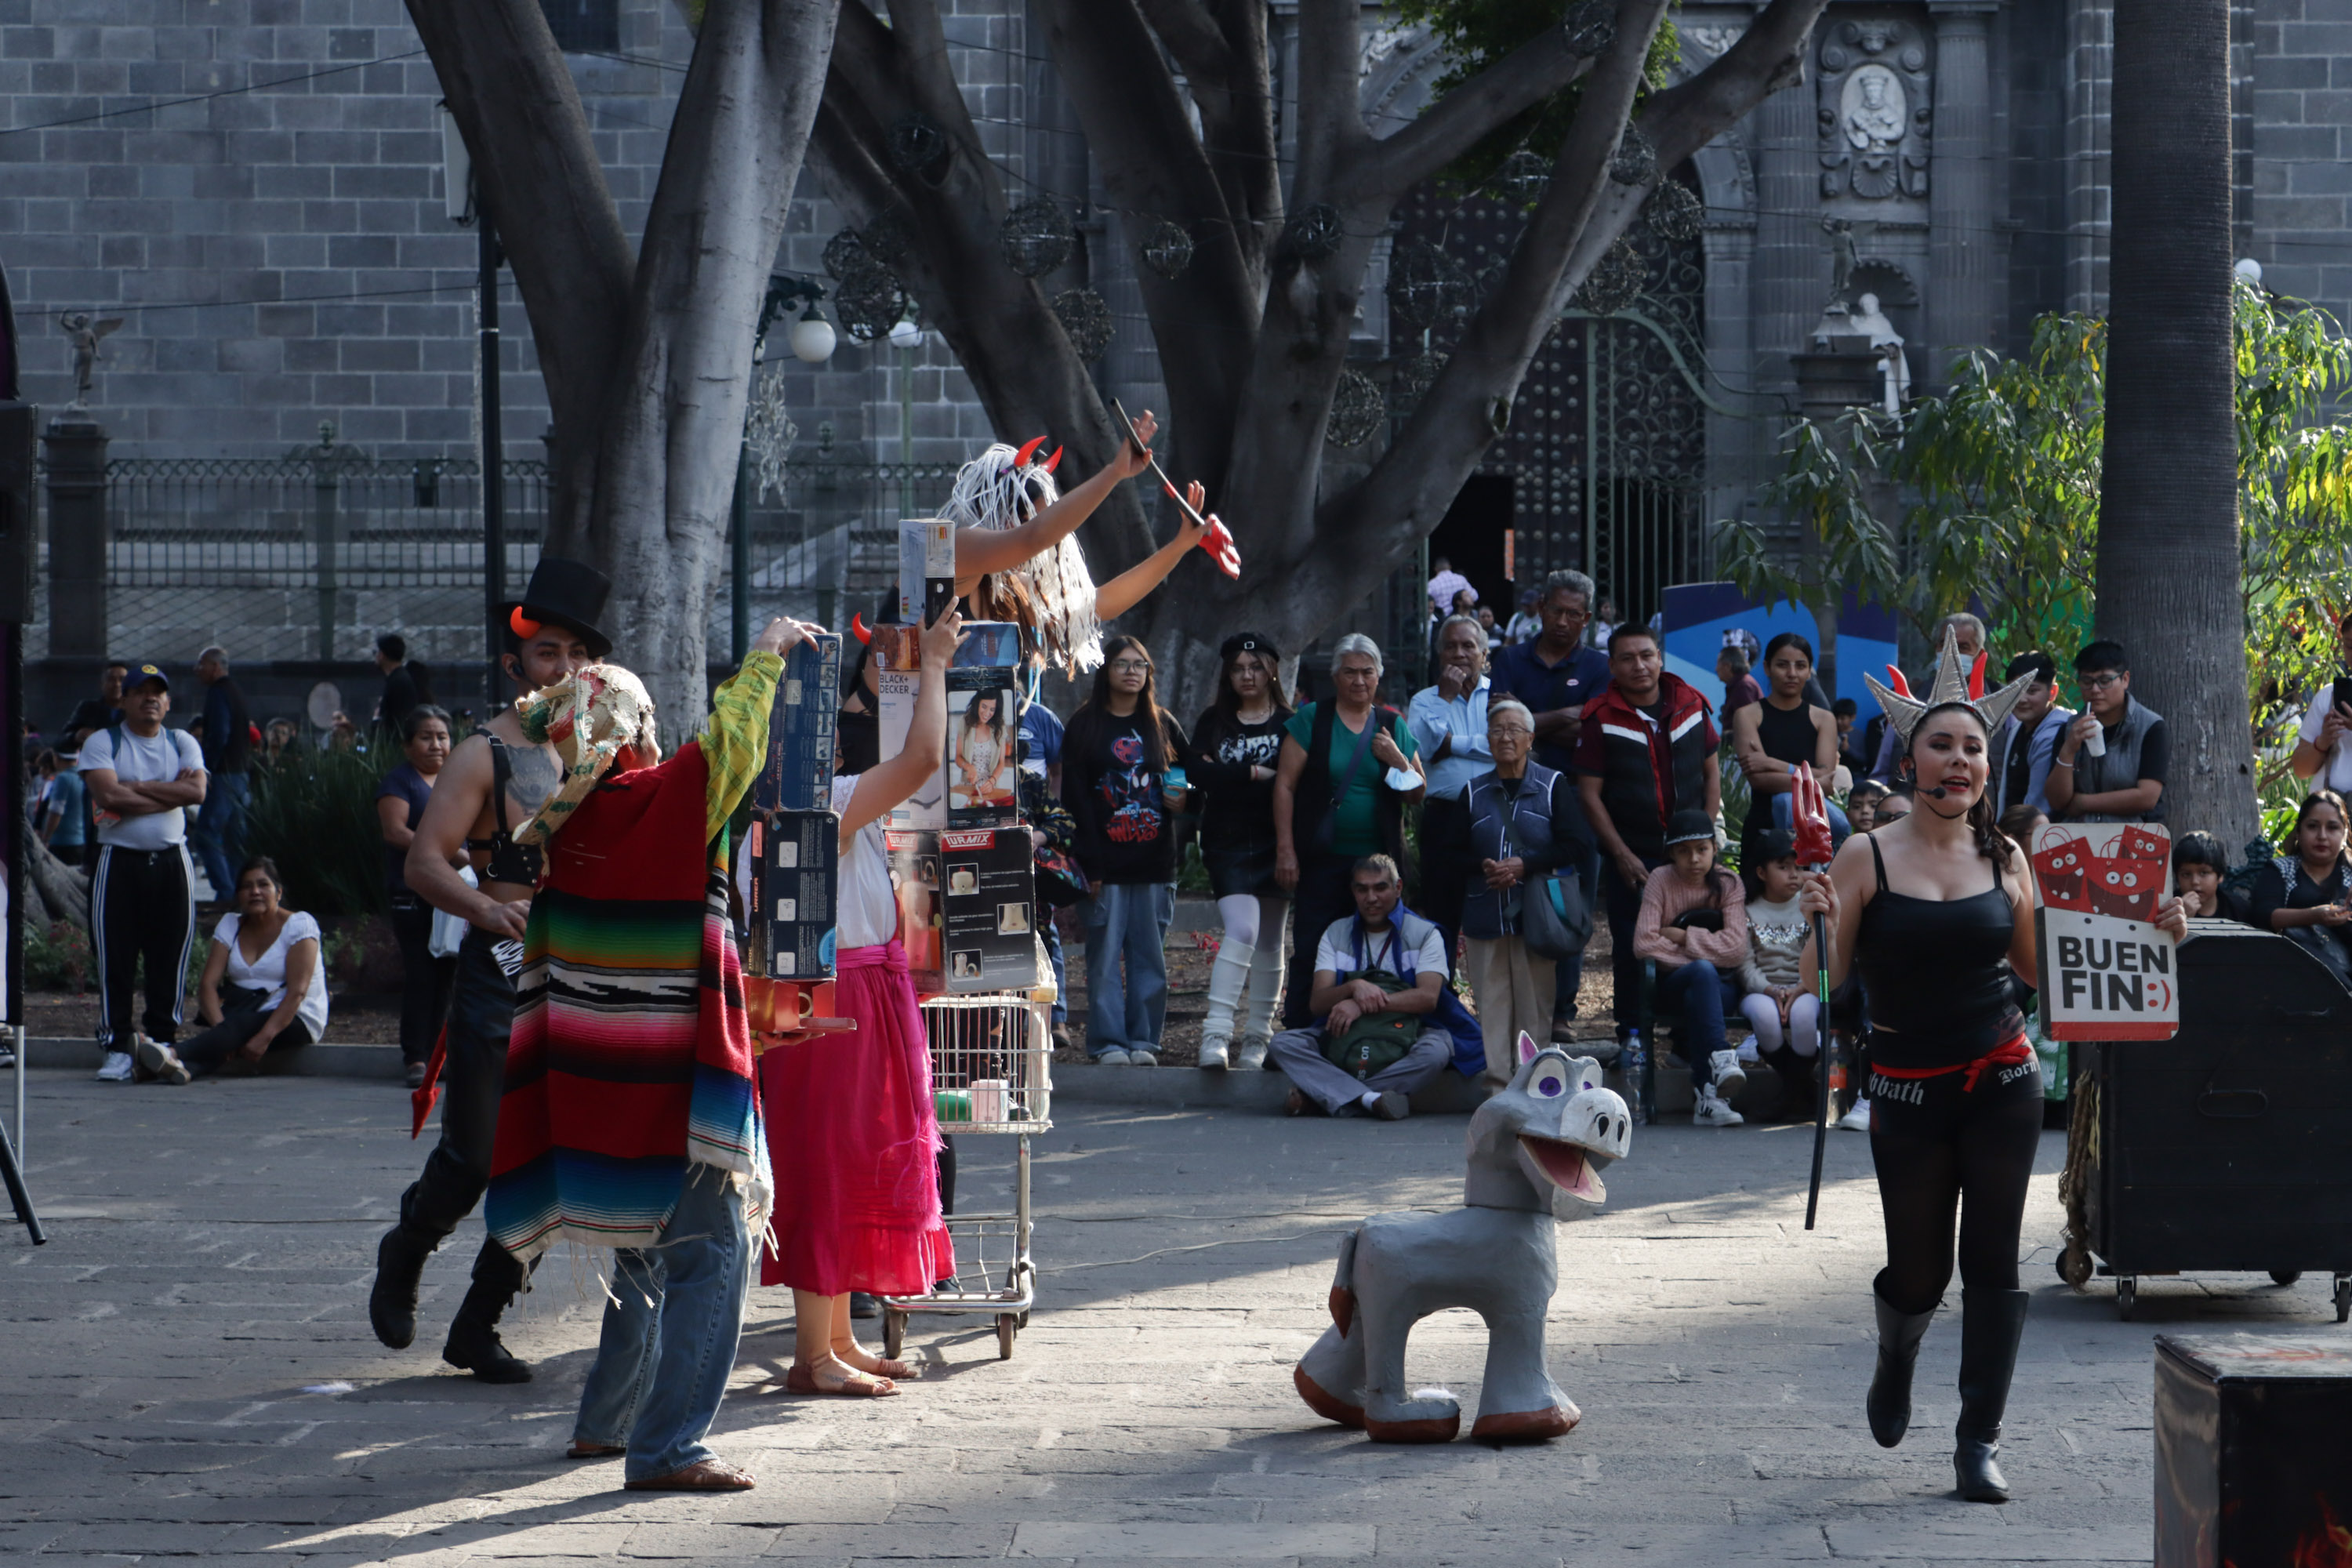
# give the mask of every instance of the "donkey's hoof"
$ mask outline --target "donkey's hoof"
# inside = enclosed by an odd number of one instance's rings
[[[1458,1412],[1450,1416],[1394,1421],[1364,1420],[1364,1429],[1374,1442],[1428,1444],[1445,1443],[1454,1440],[1459,1432],[1460,1421]]]
[[[1314,1413],[1328,1420],[1356,1430],[1364,1430],[1366,1424],[1365,1413],[1360,1406],[1350,1405],[1328,1393],[1311,1379],[1301,1366],[1294,1366],[1294,1384],[1302,1399]]]
[[[1539,1442],[1566,1435],[1578,1424],[1581,1415],[1572,1405],[1565,1408],[1557,1405],[1536,1411],[1482,1414],[1475,1423],[1471,1434],[1472,1439],[1500,1443]]]

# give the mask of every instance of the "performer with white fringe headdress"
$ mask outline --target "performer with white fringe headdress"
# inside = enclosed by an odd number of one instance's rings
[[[1908,1430],[1915,1359],[1953,1271],[1956,1231],[1962,1307],[1955,1476],[1958,1496],[1973,1501],[2005,1502],[2010,1487],[1995,1459],[2027,1309],[2018,1267],[2022,1212],[2042,1131],[2042,1089],[2036,1058],[2026,1038],[2015,983],[2037,980],[2032,883],[2025,850],[1999,831],[1988,787],[1991,738],[2023,693],[2031,676],[1986,694],[1980,660],[1971,673],[1948,626],[1933,682],[1925,699],[1871,680],[1915,784],[1916,810],[1882,828],[1849,837],[1825,874],[1809,872],[1800,908],[1827,921],[1831,984],[1858,970],[1871,1021],[1869,1081],[1872,1149],[1884,1215],[1888,1262],[1874,1281],[1879,1353],[1865,1407],[1874,1438],[1891,1448]],[[2178,938],[2187,929],[2179,900],[2167,897],[2153,918]]]

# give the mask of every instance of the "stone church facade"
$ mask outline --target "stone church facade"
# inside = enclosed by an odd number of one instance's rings
[[[0,0],[0,247],[25,339],[26,396],[58,410],[75,395],[61,311],[124,321],[102,346],[89,405],[117,460],[148,464],[272,458],[331,444],[381,466],[463,460],[478,447],[481,391],[474,329],[475,237],[446,214],[436,79],[398,0]],[[2020,348],[2039,312],[2104,308],[2112,0],[1836,0],[1815,35],[1805,75],[1675,174],[1705,201],[1704,227],[1686,244],[1648,246],[1639,297],[1621,310],[1574,310],[1533,367],[1517,414],[1435,542],[1498,585],[1505,529],[1520,581],[1553,565],[1589,567],[1636,613],[1664,583],[1706,571],[1706,524],[1745,509],[1794,405],[1789,354],[1804,348],[1835,291],[1902,340],[1910,385],[1934,388],[1959,353]],[[860,539],[944,489],[943,472],[992,433],[936,333],[908,349],[849,340],[818,368],[770,354],[797,436],[785,488],[753,507],[757,606],[824,610],[858,584]],[[2238,0],[2233,5],[2238,248],[2278,291],[2352,311],[2352,0]],[[1106,298],[1116,328],[1097,376],[1131,406],[1156,405],[1157,364],[1128,256],[1024,0],[944,0],[968,102],[1010,189],[1066,202],[1082,241],[1049,289],[1088,285]],[[544,0],[570,54],[625,224],[642,222],[691,38],[675,0]],[[1443,63],[1427,38],[1368,5],[1362,94],[1376,130],[1417,112]],[[1431,193],[1405,204],[1393,243],[1455,248],[1474,274],[1511,241],[1508,212]],[[293,595],[292,627],[241,657],[358,658],[368,629],[401,615],[394,591],[310,616],[310,584]],[[507,279],[500,392],[509,461],[536,458],[546,409],[524,315]],[[845,225],[812,173],[794,205],[778,270],[823,278],[824,243]],[[1393,367],[1428,345],[1390,312],[1376,275],[1356,331],[1355,353],[1395,395]],[[1700,69],[1740,34],[1755,6],[1691,0],[1678,12],[1683,71]],[[105,637],[196,637],[203,615],[252,621],[250,599],[138,627],[123,592]],[[458,652],[479,642],[458,584],[445,626],[417,629]],[[1291,0],[1269,0],[1282,69],[1295,22]],[[169,522],[124,513],[125,537]],[[1325,453],[1339,472],[1370,447]]]

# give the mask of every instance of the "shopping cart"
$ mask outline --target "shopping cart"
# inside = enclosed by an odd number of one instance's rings
[[[1026,992],[929,997],[922,1004],[939,1125],[943,1134],[1008,1134],[1015,1140],[1014,1205],[1010,1213],[956,1214],[946,1221],[956,1245],[958,1276],[929,1295],[883,1298],[885,1355],[898,1358],[909,1316],[914,1313],[993,1314],[1000,1358],[1008,1360],[1034,1300],[1035,1268],[1031,1256],[1031,1138],[1050,1129],[1051,1068],[1050,1002],[1034,1001]]]

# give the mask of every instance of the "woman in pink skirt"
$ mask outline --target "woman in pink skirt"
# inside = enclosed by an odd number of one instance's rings
[[[791,1286],[795,1306],[795,1358],[786,1381],[791,1392],[877,1396],[898,1393],[893,1380],[918,1375],[907,1363],[875,1356],[852,1333],[847,1301],[852,1289],[884,1295],[922,1294],[955,1272],[950,1239],[942,1219],[937,1180],[938,1133],[924,1028],[897,930],[898,916],[879,819],[940,773],[946,738],[945,673],[961,638],[961,617],[952,607],[921,633],[922,678],[906,745],[898,754],[860,774],[835,778],[833,797],[841,834],[835,997],[839,1013],[856,1021],[855,1032],[814,1035],[761,1056],[760,1085],[774,1179],[775,1253],[762,1261],[761,1284]]]

